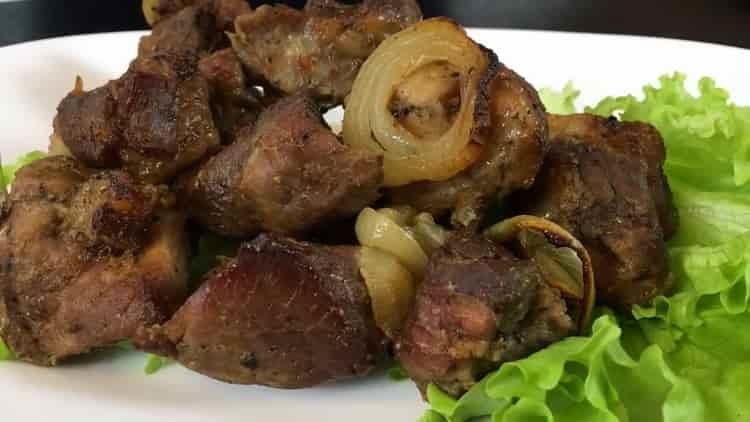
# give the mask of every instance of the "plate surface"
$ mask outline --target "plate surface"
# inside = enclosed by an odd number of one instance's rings
[[[351,422],[414,421],[425,408],[411,382],[394,383],[381,376],[308,390],[290,391],[222,384],[173,365],[149,377],[142,373],[144,357],[139,353],[105,352],[52,370],[16,363],[0,363],[0,419],[11,421],[164,421],[259,421],[308,422],[312,421]],[[639,92],[642,85],[654,81],[661,74],[678,70],[694,77],[711,76],[728,89],[737,103],[750,105],[750,81],[746,78],[750,67],[750,50],[683,41],[636,37],[527,31],[479,29],[469,31],[475,39],[496,51],[501,60],[537,86],[561,87],[571,79],[583,93],[579,103],[588,105],[604,96]],[[0,79],[0,153],[5,161],[10,161],[23,152],[46,147],[56,106],[73,85],[75,75],[81,75],[89,89],[121,74],[136,53],[139,33],[130,32],[60,38],[0,48],[0,65],[3,75]]]

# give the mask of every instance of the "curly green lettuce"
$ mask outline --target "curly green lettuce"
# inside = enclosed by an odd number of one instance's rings
[[[548,113],[561,114],[572,114],[576,112],[576,107],[575,103],[580,95],[580,91],[575,88],[572,82],[568,82],[560,92],[553,89],[546,87],[539,90],[539,96],[546,108]]]
[[[650,122],[659,130],[664,138],[667,152],[665,170],[673,190],[675,203],[680,212],[681,229],[673,243],[686,245],[699,244],[707,245],[723,243],[740,234],[750,230],[750,107],[740,107],[729,101],[729,94],[708,78],[702,78],[698,84],[699,95],[693,96],[685,87],[685,75],[677,73],[660,77],[660,88],[650,86],[644,87],[644,100],[639,100],[633,96],[607,98],[587,111],[606,116],[616,115],[625,120]]]
[[[167,366],[175,362],[172,359],[152,354],[148,354],[146,363],[144,367],[144,371],[146,375],[151,375],[157,372],[166,366]]]
[[[656,126],[663,135],[668,154],[665,168],[682,221],[678,236],[670,242],[669,253],[676,284],[673,296],[656,298],[651,307],[636,307],[631,315],[615,315],[607,310],[593,324],[591,337],[571,337],[524,359],[502,365],[457,401],[431,385],[427,394],[432,408],[422,417],[423,422],[491,421],[496,422],[651,421],[657,422],[750,421],[750,308],[750,119],[750,109],[730,103],[728,93],[708,78],[700,79],[697,97],[685,88],[685,75],[677,74],[660,77],[660,87],[645,86],[643,100],[632,96],[608,98],[586,111],[606,116],[615,115],[624,120],[644,120]],[[577,90],[568,85],[562,93],[544,89],[540,94],[552,113],[573,113]]]
[[[1,338],[0,339],[0,361],[12,360],[16,359],[13,353],[7,346]]]

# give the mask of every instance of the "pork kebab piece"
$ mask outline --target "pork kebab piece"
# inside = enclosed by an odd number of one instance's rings
[[[551,147],[535,186],[513,201],[518,211],[542,216],[558,223],[579,238],[590,253],[594,267],[599,297],[604,303],[628,311],[632,305],[647,305],[655,295],[667,293],[672,285],[665,242],[675,233],[678,222],[677,212],[672,202],[671,193],[662,169],[665,157],[663,140],[655,128],[645,123],[620,122],[616,119],[581,114],[568,116],[550,115]]]
[[[593,275],[588,255],[580,243],[557,225],[535,217],[522,216],[497,224],[486,233],[491,239],[459,232],[448,237],[443,246],[431,255],[422,281],[417,290],[415,304],[408,315],[397,345],[397,356],[402,366],[424,394],[428,384],[433,383],[447,393],[457,397],[467,391],[487,373],[497,368],[504,362],[520,359],[564,338],[582,331],[587,326],[594,299]]]
[[[281,388],[301,388],[364,375],[371,371],[386,353],[387,341],[381,327],[387,328],[394,315],[400,315],[400,325],[413,295],[414,284],[408,272],[391,257],[374,250],[350,246],[326,246],[300,242],[275,235],[264,234],[241,247],[237,257],[221,265],[207,276],[203,284],[168,323],[143,330],[134,343],[139,348],[175,359],[190,369],[223,381],[245,384],[258,384]],[[401,300],[391,301],[394,291]]]
[[[42,365],[54,365],[66,358],[131,338],[139,327],[162,322],[169,318],[183,302],[187,294],[187,261],[188,247],[184,226],[184,218],[170,207],[174,201],[164,188],[139,183],[123,171],[93,171],[69,157],[57,156],[38,160],[19,170],[0,220],[0,335],[19,359]]]
[[[248,79],[234,51],[230,47],[218,51],[202,59],[198,65],[199,72],[208,82],[212,89],[211,102],[214,122],[221,136],[222,143],[229,144],[236,140],[242,129],[254,123],[263,109],[277,100],[279,96],[274,91],[266,88],[262,90],[257,86],[252,85]]]
[[[178,197],[193,218],[206,227],[220,234],[239,238],[251,236],[262,230],[292,234],[299,234],[333,221],[352,216],[379,197],[379,189],[382,179],[382,161],[380,157],[367,151],[354,150],[341,143],[324,122],[317,106],[305,96],[290,96],[282,99],[263,112],[256,124],[248,127],[239,134],[235,142],[207,161],[181,177],[175,185]]]
[[[343,127],[343,141],[355,148],[367,150],[384,155],[384,181],[388,202],[397,205],[409,205],[438,217],[450,213],[455,227],[475,229],[479,224],[488,205],[516,190],[530,187],[540,167],[547,147],[548,128],[543,106],[534,88],[520,76],[500,62],[495,54],[474,42],[459,25],[445,18],[435,18],[420,22],[390,37],[377,48],[362,67],[347,101]]]
[[[420,20],[422,16],[417,0],[365,0],[355,3],[332,0],[308,0],[303,11],[280,5],[263,5],[251,13],[239,17],[235,23],[235,34],[231,36],[233,47],[252,76],[268,83],[286,94],[305,93],[311,96],[321,105],[329,107],[341,104],[350,91],[360,67],[374,49],[387,37]]]
[[[246,76],[239,60],[229,46],[228,38],[222,33],[233,30],[235,20],[238,16],[252,12],[249,3],[244,0],[144,0],[143,5],[145,17],[154,27],[154,32],[169,33],[160,29],[171,26],[160,23],[187,8],[195,9],[212,18],[216,31],[216,39],[213,44],[207,51],[212,52],[211,56],[202,57],[198,67],[200,73],[208,82],[211,88],[211,103],[214,121],[220,133],[223,143],[232,143],[237,129],[254,121],[264,105],[268,105],[268,96],[274,91],[267,89],[262,93]],[[194,29],[189,32],[195,34],[201,32]],[[179,32],[171,32],[179,37]],[[173,44],[179,45],[179,40]],[[204,47],[201,51],[206,51]]]
[[[142,0],[142,7],[144,15],[150,26],[155,26],[161,21],[171,16],[188,7],[195,6],[214,16],[217,28],[222,31],[231,31],[233,28],[234,21],[238,16],[249,13],[252,11],[248,1],[244,0]]]
[[[206,155],[217,151],[221,142],[212,114],[213,103],[224,97],[214,93],[220,89],[216,83],[209,83],[199,70],[199,60],[227,42],[217,23],[217,18],[202,7],[190,5],[159,21],[155,26],[151,34],[141,39],[138,56],[123,76],[91,91],[84,91],[82,81],[78,81],[74,90],[59,104],[50,152],[71,154],[88,166],[96,168],[123,168],[138,178],[150,182],[163,182],[171,180],[178,172],[197,162]],[[241,106],[251,110],[254,92],[249,92]]]

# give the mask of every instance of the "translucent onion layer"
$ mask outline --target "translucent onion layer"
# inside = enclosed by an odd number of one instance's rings
[[[365,208],[359,215],[355,225],[355,229],[359,243],[364,246],[371,247],[391,254],[397,258],[417,279],[421,280],[428,262],[428,257],[421,245],[407,229],[397,223],[391,215],[395,210],[389,210],[382,213],[370,208]]]
[[[579,331],[583,332],[588,327],[595,300],[594,276],[590,256],[581,243],[562,227],[548,220],[533,216],[522,215],[508,219],[496,224],[485,231],[485,235],[498,243],[509,244],[528,258],[534,261],[548,285],[559,290],[568,303],[570,313],[577,319]]]
[[[377,325],[389,338],[393,339],[397,338],[404,321],[412,305],[415,295],[416,284],[412,274],[392,255],[374,248],[364,247],[360,250],[359,259],[359,268],[368,290],[372,304],[373,314]]]
[[[384,155],[385,185],[391,187],[404,185],[418,181],[439,181],[449,179],[474,163],[481,155],[481,146],[473,142],[471,134],[474,123],[474,112],[481,79],[490,62],[484,51],[470,39],[462,28],[448,19],[437,18],[423,21],[388,38],[375,50],[362,67],[356,79],[351,93],[347,100],[343,128],[343,141],[354,147],[367,149]],[[422,69],[431,69],[437,64],[444,64],[456,70],[460,102],[460,107],[455,113],[447,130],[434,136],[421,137],[397,121],[390,108],[393,97],[401,84]]]

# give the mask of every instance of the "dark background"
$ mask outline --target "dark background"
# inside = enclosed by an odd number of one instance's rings
[[[591,32],[635,34],[689,39],[727,44],[750,48],[750,0],[713,1],[707,0],[516,0],[421,0],[425,16],[450,16],[466,26],[538,29]],[[145,24],[141,15],[140,0],[28,0],[0,4],[0,46],[37,39],[72,34],[145,29]],[[301,6],[303,0],[275,1]],[[252,5],[270,2],[253,0]]]

